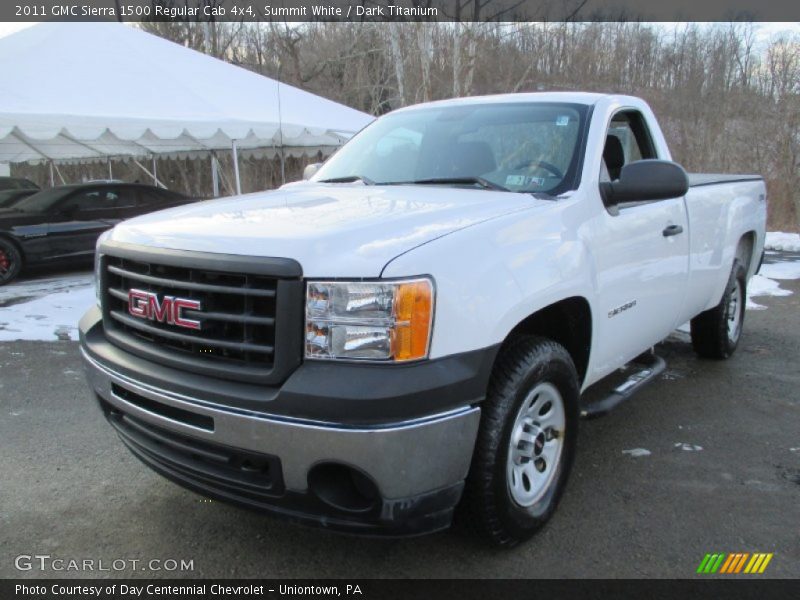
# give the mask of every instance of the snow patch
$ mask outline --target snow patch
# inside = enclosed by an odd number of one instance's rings
[[[764,296],[775,296],[779,297],[792,295],[791,291],[780,288],[778,282],[760,273],[752,277],[747,287],[747,301],[746,308],[753,310],[764,310],[766,307],[757,303],[752,300],[753,297]],[[762,273],[765,267],[775,265],[762,265]],[[800,263],[796,263],[799,267]]]
[[[765,249],[770,250],[785,251],[800,252],[800,234],[795,233],[775,232],[766,232]]]
[[[702,451],[704,447],[697,445],[679,442],[674,444],[674,447],[686,451]]]
[[[95,302],[94,282],[92,273],[80,273],[13,283],[0,289],[0,341],[29,340],[75,340],[78,336],[77,328],[79,319]]]
[[[792,261],[781,261],[762,265],[758,277],[762,277],[772,279],[789,280],[800,279],[800,261],[794,260]]]
[[[642,448],[634,448],[632,449],[627,449],[622,451],[623,454],[626,454],[632,457],[638,457],[649,456],[652,454],[649,450]]]

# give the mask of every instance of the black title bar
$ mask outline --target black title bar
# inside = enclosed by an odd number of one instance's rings
[[[193,21],[264,22],[342,21],[347,22],[367,21],[388,22],[416,21],[429,22],[464,21],[520,21],[738,21],[785,22],[800,21],[800,3],[796,0],[467,0],[4,0],[0,5],[0,21],[84,21],[98,19],[171,22]]]
[[[9,599],[65,600],[138,598],[144,600],[179,599],[188,600],[240,598],[246,600],[261,598],[303,598],[367,600],[387,600],[402,598],[449,600],[486,600],[492,598],[539,599],[544,598],[578,600],[623,600],[627,599],[670,600],[689,598],[696,600],[730,599],[767,600],[792,597],[797,588],[794,580],[700,578],[689,580],[456,580],[451,579],[411,580],[224,580],[202,579],[170,580],[138,579],[117,580],[101,579],[21,580],[0,580],[0,598]]]

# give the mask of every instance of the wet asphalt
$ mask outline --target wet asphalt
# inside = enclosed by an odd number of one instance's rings
[[[660,379],[604,419],[582,422],[575,468],[560,507],[549,526],[530,542],[509,552],[485,548],[459,530],[415,539],[385,540],[353,538],[281,522],[266,516],[204,499],[159,477],[131,457],[105,422],[87,390],[76,342],[13,342],[0,345],[0,577],[269,577],[418,578],[469,577],[485,578],[602,577],[691,578],[706,552],[771,552],[775,554],[763,577],[800,577],[800,281],[781,281],[793,296],[757,298],[768,310],[748,311],[742,343],[731,361],[717,362],[696,359],[685,336],[675,335],[657,348],[669,366]],[[119,571],[62,571],[14,568],[16,556],[39,554],[70,561],[88,559],[108,566],[115,560],[192,560],[193,570],[180,573],[127,567]],[[644,449],[650,454],[634,457],[625,450]]]

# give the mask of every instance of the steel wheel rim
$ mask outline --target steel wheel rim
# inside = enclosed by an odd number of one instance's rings
[[[734,343],[738,340],[741,330],[742,319],[741,316],[744,300],[742,292],[742,287],[738,279],[736,279],[728,303],[726,313],[727,332],[729,341]]]
[[[530,507],[539,501],[546,493],[554,480],[563,450],[566,416],[562,395],[552,383],[543,382],[535,386],[529,393],[521,405],[512,428],[509,443],[507,465],[507,483],[509,492],[514,502],[523,507]]]

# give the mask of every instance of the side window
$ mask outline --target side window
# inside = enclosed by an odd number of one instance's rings
[[[92,189],[78,192],[69,197],[61,206],[62,210],[79,212],[103,210],[130,207],[134,205],[134,199],[130,190],[123,188],[101,188],[99,189]]]
[[[94,189],[77,192],[73,194],[65,201],[59,207],[66,211],[80,211],[95,210],[100,208],[101,196],[101,190]]]
[[[135,191],[130,188],[124,187],[122,188],[106,190],[105,207],[108,208],[130,208],[136,206],[136,200]]]
[[[622,111],[614,115],[607,133],[601,168],[601,180],[617,180],[624,165],[638,160],[657,158],[655,147],[644,117],[637,111]]]

